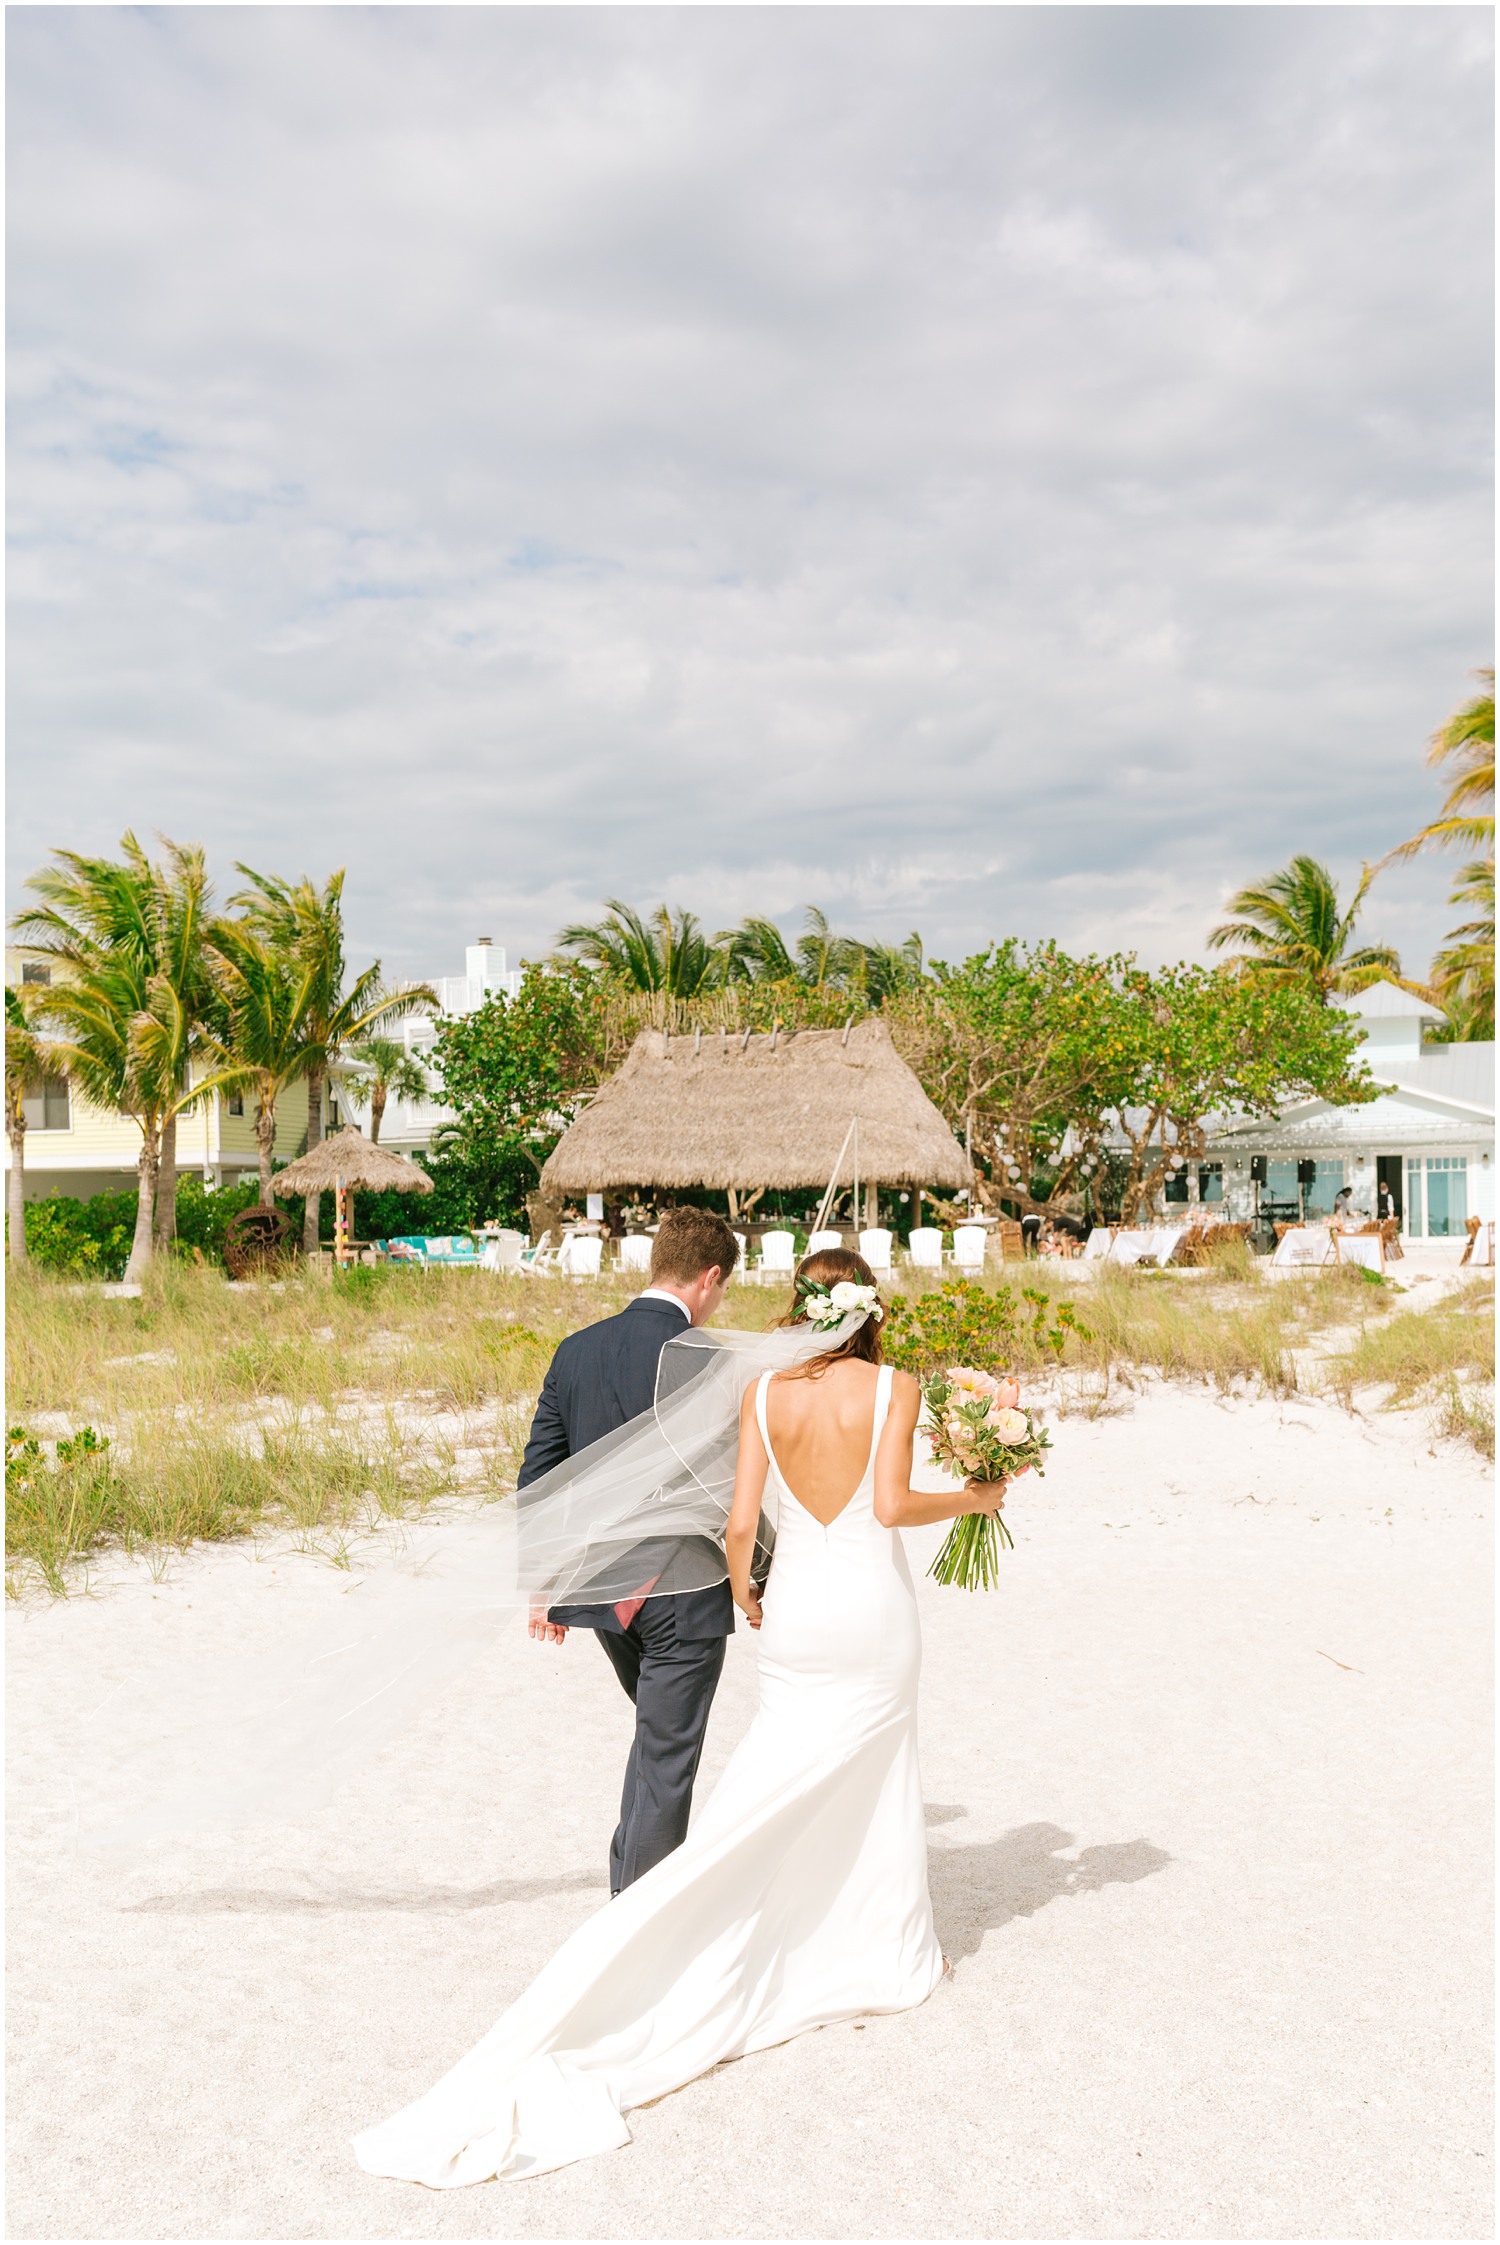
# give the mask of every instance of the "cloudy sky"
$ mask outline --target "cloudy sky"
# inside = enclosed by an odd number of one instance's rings
[[[1348,875],[1413,829],[1437,802],[1423,743],[1492,653],[1490,611],[1490,10],[1430,8],[10,8],[10,892],[52,847],[108,848],[127,824],[292,875],[348,864],[351,936],[396,972],[453,972],[476,933],[530,954],[606,895],[691,905],[711,926],[820,901],[842,928],[955,955],[1006,932],[1191,955],[1231,887],[1309,848]],[[1420,969],[1447,919],[1442,861],[1382,879],[1367,924]]]

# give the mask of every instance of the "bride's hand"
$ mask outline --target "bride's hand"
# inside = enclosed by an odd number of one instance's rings
[[[970,1501],[967,1507],[969,1511],[991,1516],[1003,1507],[1004,1495],[1009,1478],[996,1482],[987,1482],[971,1479],[965,1483],[965,1495]]]
[[[759,1588],[752,1583],[749,1588],[747,1598],[742,1607],[751,1630],[758,1630],[762,1627],[763,1616]]]

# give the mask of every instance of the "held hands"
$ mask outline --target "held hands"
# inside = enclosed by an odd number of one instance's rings
[[[549,1642],[559,1644],[564,1643],[568,1627],[549,1621],[546,1605],[532,1605],[528,1621],[528,1636],[539,1643]]]
[[[760,1587],[752,1582],[749,1586],[746,1599],[741,1606],[751,1630],[758,1630],[762,1627],[763,1616],[760,1595]]]

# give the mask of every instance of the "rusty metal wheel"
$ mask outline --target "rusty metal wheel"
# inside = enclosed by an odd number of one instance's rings
[[[283,1265],[290,1259],[293,1224],[281,1210],[256,1205],[242,1211],[231,1220],[226,1230],[223,1251],[225,1264],[232,1279],[243,1279],[262,1274],[271,1268]]]

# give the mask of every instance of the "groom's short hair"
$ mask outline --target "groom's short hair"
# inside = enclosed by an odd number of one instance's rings
[[[689,1285],[715,1265],[727,1279],[739,1259],[738,1239],[725,1221],[714,1213],[691,1205],[670,1208],[662,1219],[652,1247],[650,1270],[654,1282]]]

